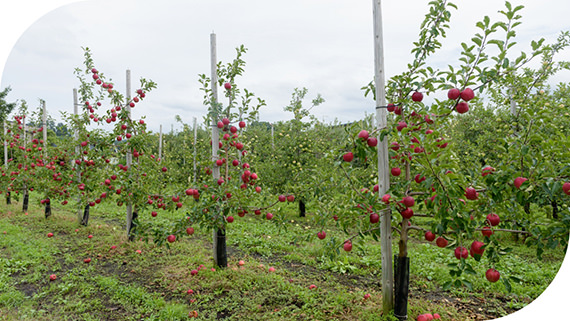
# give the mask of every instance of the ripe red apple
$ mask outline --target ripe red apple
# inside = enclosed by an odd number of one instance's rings
[[[376,213],[371,213],[369,217],[370,223],[374,224],[379,222],[379,218],[380,218],[378,214]]]
[[[261,187],[260,186],[256,186],[255,189],[256,192],[259,193],[261,192]]]
[[[491,283],[497,282],[500,278],[500,272],[495,269],[491,268],[486,271],[485,275],[488,281],[493,282]]]
[[[194,232],[194,228],[192,227],[188,227],[186,230],[186,231],[188,235],[192,235]]]
[[[452,100],[456,100],[460,95],[460,90],[456,88],[453,88],[449,90],[447,94],[448,98],[448,99]]]
[[[84,258],[84,263],[90,263],[91,262],[91,258],[86,258],[85,260]]]
[[[269,220],[271,220],[273,218],[273,214],[271,213],[267,213],[266,215],[266,219]]]
[[[354,158],[354,156],[352,152],[349,152],[343,155],[343,160],[346,162],[351,162]]]
[[[484,226],[481,231],[482,235],[487,236],[485,237],[490,237],[495,232],[491,229],[492,228],[488,226]]]
[[[295,196],[293,195],[288,195],[287,197],[287,201],[290,202],[294,202],[295,198]]]
[[[434,313],[433,316],[433,318],[438,320],[442,318],[441,317],[438,313]]]
[[[564,183],[562,188],[564,193],[568,195],[570,195],[570,182],[566,182]]]
[[[493,173],[495,170],[495,168],[488,166],[484,168],[483,168],[482,172],[482,176],[484,177],[488,175],[489,174]]]
[[[53,237],[54,234],[50,232],[50,233],[47,234],[48,239],[49,238]]]
[[[279,202],[285,202],[286,200],[286,196],[284,195],[279,195],[278,198]]]
[[[190,271],[192,272],[190,272],[192,276],[194,276],[198,274],[198,270],[194,269],[192,270]]]
[[[401,173],[401,169],[397,167],[391,169],[391,174],[394,176],[399,176]]]
[[[400,131],[404,128],[407,128],[407,123],[403,121],[402,121],[398,122],[398,123],[397,127],[396,127],[398,131]]]
[[[483,248],[481,248],[485,245],[483,242],[477,241],[473,241],[472,245],[471,243],[471,248],[470,248],[472,256],[475,256],[472,254],[483,255],[485,249]]]
[[[55,281],[57,278],[58,277],[54,274],[53,274],[49,276],[50,281]]]
[[[424,236],[425,236],[425,239],[430,242],[436,239],[434,238],[436,237],[434,233],[430,231],[427,231]]]
[[[88,235],[88,238],[91,239],[94,237],[92,235]]]
[[[395,151],[398,151],[400,147],[399,143],[397,142],[393,142],[392,141],[391,146],[390,148]]]
[[[367,140],[367,145],[371,147],[376,147],[378,143],[378,141],[376,137],[369,137]]]
[[[325,231],[321,231],[317,233],[317,237],[322,240],[323,239],[326,237],[326,233]]]
[[[468,258],[469,254],[468,250],[464,247],[460,246],[454,250],[454,254],[457,259],[464,258],[464,259]]]
[[[407,196],[403,198],[403,204],[407,207],[413,207],[415,203],[415,199],[414,198],[410,196]]]
[[[224,84],[224,88],[227,90],[230,90],[232,87],[231,83],[227,82]]]
[[[436,245],[439,247],[444,248],[448,245],[448,241],[444,238],[440,236],[436,240]]]
[[[343,246],[343,249],[348,252],[350,252],[352,249],[352,244],[350,240],[349,240],[345,241],[345,242]]]
[[[418,321],[428,321],[428,317],[424,314],[420,314],[422,315],[418,315],[417,320]]]
[[[412,100],[415,102],[421,102],[423,99],[423,94],[421,92],[417,92],[417,91],[412,94]]]
[[[234,217],[232,216],[228,216],[226,219],[226,220],[228,223],[232,223],[234,221]]]
[[[476,188],[468,187],[465,191],[465,197],[470,200],[477,200],[478,198],[478,192],[474,189]]]
[[[156,217],[158,213],[156,211],[152,211],[151,214],[152,217]]]
[[[473,90],[469,88],[465,88],[460,94],[461,99],[462,99],[465,101],[469,101],[474,98],[474,94]]]
[[[223,122],[219,121],[217,123],[217,127],[220,129],[224,127],[224,126]]]
[[[365,300],[369,299],[371,295],[367,293],[367,294],[364,295],[364,300]]]
[[[224,118],[223,117],[222,122],[224,125],[228,125],[230,124],[230,120],[228,118]]]
[[[391,203],[390,202],[391,195],[387,194],[385,194],[384,196],[383,194],[382,201],[383,203],[387,204]]]
[[[466,102],[459,102],[456,107],[456,111],[461,114],[466,113],[469,109],[468,103]]]
[[[335,215],[333,215],[333,219],[336,221],[338,221],[338,217],[335,213]]]
[[[497,226],[500,222],[500,218],[497,214],[493,213],[489,213],[486,218],[490,225],[493,226]]]
[[[396,105],[391,103],[387,105],[387,111],[390,112],[394,112],[394,111],[396,107]]]
[[[369,134],[367,130],[361,130],[358,135],[358,137],[362,139],[364,141],[365,141],[369,138]]]
[[[411,219],[409,218],[413,217],[414,213],[412,209],[411,208],[407,208],[401,212],[402,217],[406,218],[407,219]]]
[[[239,127],[241,128],[245,128],[246,127],[246,123],[244,121],[240,121],[238,124]]]

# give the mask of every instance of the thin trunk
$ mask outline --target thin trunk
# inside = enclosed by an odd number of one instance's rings
[[[23,195],[24,193],[23,200],[23,211],[26,212],[28,211],[29,200],[29,196],[28,191],[26,186],[24,184]]]
[[[89,215],[90,206],[91,205],[87,204],[84,209],[82,218],[81,219],[80,224],[84,226],[86,226],[88,225]]]
[[[552,207],[552,215],[553,219],[557,219],[559,218],[558,214],[559,210],[558,207],[557,202],[554,198],[551,203]]]
[[[400,321],[404,321],[408,319],[407,307],[408,305],[409,283],[409,269],[410,261],[408,257],[402,257],[394,256],[394,272],[395,298],[394,316]]]
[[[45,217],[46,219],[51,216],[52,212],[51,214],[51,207],[50,200],[51,199],[47,198],[45,204]]]
[[[11,204],[11,194],[8,190],[6,193],[6,203],[7,205]]]
[[[306,216],[305,205],[305,204],[303,200],[299,200],[299,215],[300,217],[304,217]]]

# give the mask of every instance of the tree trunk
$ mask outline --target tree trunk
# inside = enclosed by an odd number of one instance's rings
[[[299,215],[300,217],[304,217],[307,215],[305,215],[306,213],[305,208],[305,204],[303,200],[299,200]]]
[[[7,205],[11,204],[11,194],[8,190],[8,192],[6,192],[6,203]]]
[[[87,204],[84,209],[83,217],[82,218],[80,224],[84,226],[86,226],[88,225],[89,215],[89,211],[90,207],[89,204]]]
[[[395,301],[394,314],[398,320],[403,321],[408,319],[407,307],[408,307],[409,279],[409,257],[402,257],[395,255],[394,258],[394,274],[395,296]]]
[[[29,195],[27,189],[28,188],[24,189],[23,207],[23,211],[26,212],[28,211],[29,199]]]
[[[135,236],[136,226],[136,220],[138,216],[138,213],[136,209],[134,209],[132,214],[132,218],[131,223],[127,232],[128,237],[129,241],[133,241]]]
[[[217,229],[214,233],[215,237],[214,238],[216,244],[214,245],[215,253],[215,262],[218,267],[223,268],[227,268],[227,261],[226,240],[225,229]]]
[[[51,199],[47,198],[45,204],[45,217],[46,219],[51,216],[52,212],[51,214],[51,207],[50,200]]]

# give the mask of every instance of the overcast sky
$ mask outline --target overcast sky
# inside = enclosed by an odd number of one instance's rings
[[[372,1],[310,0],[262,1],[127,0],[72,1],[68,0],[29,0],[9,1],[1,0],[0,5],[0,66],[1,88],[12,86],[8,100],[25,99],[32,108],[38,107],[40,98],[46,100],[49,113],[58,120],[60,111],[72,111],[72,89],[79,85],[72,71],[83,64],[82,46],[91,48],[96,67],[114,80],[119,91],[125,88],[125,69],[131,69],[134,89],[138,88],[138,78],[144,77],[157,82],[158,88],[133,110],[134,117],[147,116],[150,129],[157,132],[160,124],[168,131],[178,113],[187,124],[196,116],[201,121],[205,113],[197,74],[209,73],[209,39],[212,32],[217,34],[218,59],[227,62],[234,58],[236,47],[243,44],[250,50],[244,57],[247,63],[244,76],[238,80],[240,88],[246,87],[269,104],[261,110],[260,119],[272,122],[293,118],[282,109],[288,104],[294,88],[308,87],[309,95],[306,104],[319,92],[327,102],[313,110],[318,118],[328,122],[337,119],[344,122],[362,118],[366,113],[374,113],[374,102],[359,89],[373,79],[373,56]],[[386,77],[402,72],[411,59],[410,51],[426,11],[428,1],[383,1]],[[523,12],[523,23],[518,29],[518,44],[515,49],[529,52],[530,41],[544,36],[551,43],[562,30],[570,30],[569,3],[565,0],[513,1],[514,6],[526,2]],[[451,27],[442,50],[432,61],[435,66],[457,65],[461,41],[469,41],[475,31],[475,23],[487,15],[496,19],[504,3],[496,0],[456,1],[460,9],[453,12]],[[550,311],[563,311],[565,296],[551,294],[547,299],[539,298],[541,309],[527,308],[525,314],[543,317]],[[560,291],[570,283],[567,271],[557,286]],[[568,81],[570,74],[564,73],[556,76],[555,81]],[[564,52],[557,58],[570,61],[570,52]],[[527,319],[522,314],[513,320]],[[181,128],[175,123],[174,130]],[[568,270],[568,263],[562,268]]]

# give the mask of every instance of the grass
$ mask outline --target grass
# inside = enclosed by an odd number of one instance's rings
[[[334,261],[327,258],[324,245],[331,237],[343,237],[333,224],[327,227],[327,239],[316,239],[311,216],[304,218],[296,217],[294,205],[284,205],[280,215],[286,216],[284,229],[253,215],[236,219],[228,230],[228,269],[214,268],[211,247],[211,233],[197,227],[194,236],[181,238],[168,249],[139,241],[127,242],[121,209],[107,205],[92,207],[89,227],[77,225],[75,214],[54,205],[52,218],[45,219],[32,193],[31,208],[26,216],[21,210],[21,204],[0,205],[0,320],[186,320],[196,311],[199,320],[391,320],[390,316],[382,316],[380,245],[371,239],[360,240],[351,254],[342,252]],[[492,284],[483,279],[487,262],[472,263],[478,275],[468,277],[475,289],[454,288],[448,292],[441,291],[442,284],[450,278],[446,264],[455,261],[450,250],[436,247],[416,238],[409,242],[411,269],[409,312],[410,319],[427,312],[438,312],[447,320],[487,319],[502,316],[524,307],[542,293],[557,273],[564,255],[561,249],[546,253],[544,262],[537,260],[534,252],[505,236],[503,241],[515,249],[501,264],[522,282],[513,284],[512,293],[507,293],[501,283]],[[181,214],[160,212],[159,220]],[[57,274],[57,280],[49,281],[49,274]],[[192,269],[201,269],[197,275],[191,276]],[[238,260],[245,260],[245,265],[239,267]],[[83,263],[84,258],[92,258],[90,263]],[[46,236],[49,232],[55,233],[51,239]],[[363,299],[366,293],[372,294],[369,299]],[[269,272],[270,266],[275,268],[275,272]]]

